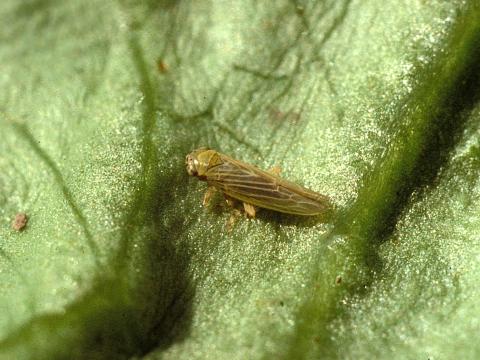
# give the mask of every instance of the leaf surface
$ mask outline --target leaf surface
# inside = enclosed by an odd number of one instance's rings
[[[21,359],[84,358],[208,359],[319,358],[477,358],[480,348],[472,339],[478,331],[479,229],[480,8],[475,1],[379,1],[259,2],[100,1],[8,0],[0,4],[0,64],[0,310],[0,357]],[[190,150],[205,145],[264,169],[281,166],[282,176],[330,197],[335,204],[335,212],[320,221],[261,211],[255,220],[240,218],[230,227],[232,212],[218,195],[207,210],[200,204],[206,185],[187,177],[183,159]],[[14,230],[10,224],[16,213],[27,213],[28,222],[23,230]]]

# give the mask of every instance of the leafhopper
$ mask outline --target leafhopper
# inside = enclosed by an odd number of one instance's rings
[[[262,170],[254,166],[232,158],[209,148],[200,148],[186,155],[186,166],[188,174],[206,182],[210,186],[223,192],[227,198],[232,198],[243,202],[246,213],[251,217],[255,217],[255,207],[264,208],[284,213],[297,215],[310,216],[319,215],[326,212],[331,206],[328,197],[281,178],[273,173]]]

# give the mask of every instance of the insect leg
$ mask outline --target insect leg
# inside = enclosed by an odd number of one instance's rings
[[[213,194],[215,193],[216,189],[215,187],[211,186],[209,186],[206,191],[204,195],[203,201],[202,202],[203,206],[207,206],[210,201]]]
[[[244,209],[247,215],[248,216],[254,218],[256,214],[256,207],[253,205],[247,203],[243,203]]]
[[[228,233],[230,233],[233,229],[234,225],[241,214],[239,210],[234,207],[237,202],[238,201],[224,193],[223,195],[228,206],[232,207],[233,211],[230,216],[226,223],[226,228]]]
[[[269,172],[274,175],[277,176],[279,176],[281,172],[281,168],[279,166],[275,166],[271,168],[268,172]]]
[[[226,228],[228,233],[230,233],[233,229],[235,223],[241,214],[241,212],[237,209],[233,209],[233,213],[230,216],[226,223]]]

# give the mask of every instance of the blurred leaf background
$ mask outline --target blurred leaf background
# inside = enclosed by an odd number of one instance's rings
[[[4,0],[0,7],[0,359],[102,359],[106,358],[167,359],[355,359],[362,358],[427,359],[478,359],[480,255],[480,5],[476,0],[384,1],[365,0],[273,1],[114,1]],[[266,169],[280,165],[283,176],[331,197],[336,206],[334,214],[324,221],[306,220],[264,211],[254,220],[239,219],[230,233],[226,226],[231,213],[219,196],[208,210],[200,206],[205,185],[186,176],[183,156],[202,144]],[[24,231],[14,231],[10,221],[21,211],[30,218]]]

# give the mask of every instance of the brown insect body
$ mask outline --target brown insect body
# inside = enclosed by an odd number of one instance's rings
[[[281,212],[298,215],[317,215],[323,213],[330,207],[328,197],[317,193],[258,168],[235,159],[211,149],[201,148],[187,155],[186,164],[189,175],[195,176],[222,191],[227,195],[248,204]]]

